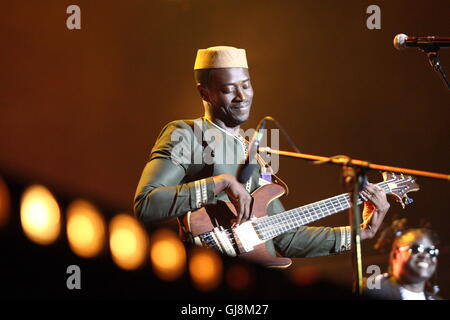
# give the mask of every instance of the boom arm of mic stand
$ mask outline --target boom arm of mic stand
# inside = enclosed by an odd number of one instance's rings
[[[257,152],[264,153],[276,154],[288,157],[295,158],[312,161],[319,161],[323,163],[335,164],[336,165],[341,165],[341,166],[346,164],[354,166],[362,167],[373,170],[385,171],[424,177],[450,181],[450,174],[437,173],[433,172],[404,168],[385,165],[378,164],[374,164],[364,160],[349,159],[343,156],[339,157],[328,157],[287,151],[272,149],[268,147],[260,147]]]
[[[446,74],[443,67],[437,54],[437,50],[433,51],[424,51],[427,55],[430,64],[433,68],[440,76],[440,77],[449,90],[450,90],[450,84],[449,82]]]

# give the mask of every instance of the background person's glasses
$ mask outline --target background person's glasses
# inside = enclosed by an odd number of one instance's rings
[[[430,255],[431,258],[437,257],[439,254],[439,249],[434,246],[428,247],[426,247],[420,244],[414,244],[410,246],[407,246],[399,247],[399,250],[404,251],[408,250],[410,253],[414,254],[423,253],[425,252]]]

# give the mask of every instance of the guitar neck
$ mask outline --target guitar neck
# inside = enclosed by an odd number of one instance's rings
[[[275,215],[262,217],[254,221],[253,224],[261,239],[268,240],[284,233],[315,221],[345,210],[350,208],[351,204],[350,194],[346,193],[333,197],[293,209]],[[385,193],[390,193],[389,180],[376,184],[383,189]],[[358,196],[357,205],[361,204],[365,201],[359,194]]]

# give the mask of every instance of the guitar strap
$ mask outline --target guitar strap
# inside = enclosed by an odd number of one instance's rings
[[[256,154],[256,157],[259,164],[261,168],[261,176],[259,180],[259,185],[261,186],[265,184],[273,183],[281,185],[285,190],[285,193],[287,196],[288,192],[288,187],[286,183],[276,175],[273,172],[273,170],[271,166],[258,154]]]

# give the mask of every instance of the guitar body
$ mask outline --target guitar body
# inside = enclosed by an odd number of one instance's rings
[[[292,264],[292,259],[280,257],[275,257],[268,251],[264,242],[255,245],[251,251],[245,251],[234,231],[235,222],[237,217],[236,209],[231,202],[223,201],[219,201],[214,205],[208,205],[197,210],[186,214],[181,220],[184,229],[191,233],[194,238],[203,234],[213,233],[219,229],[228,229],[235,241],[234,248],[238,257],[253,263],[272,268],[285,268]],[[267,207],[269,203],[285,194],[285,189],[282,185],[274,184],[268,184],[259,188],[252,193],[253,201],[251,213],[256,218],[267,216]]]

